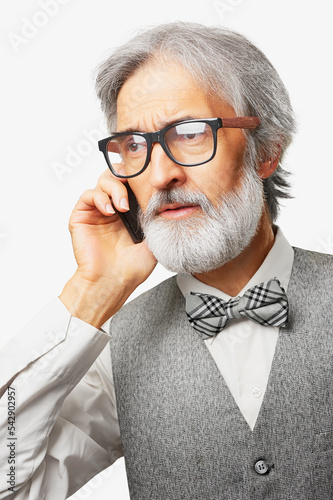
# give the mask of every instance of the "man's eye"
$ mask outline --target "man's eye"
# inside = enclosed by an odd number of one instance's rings
[[[181,141],[188,142],[192,142],[202,140],[204,136],[204,134],[200,133],[191,132],[189,133],[185,133],[178,136],[178,140]]]
[[[183,136],[185,140],[189,140],[198,138],[201,134],[189,133],[188,134],[184,134],[184,136]]]
[[[142,151],[144,149],[144,145],[135,142],[131,142],[133,143],[128,143],[126,146],[126,148],[129,152],[134,153]]]
[[[138,148],[139,145],[135,143],[130,144],[128,146],[128,150],[132,152],[135,152],[139,149]]]

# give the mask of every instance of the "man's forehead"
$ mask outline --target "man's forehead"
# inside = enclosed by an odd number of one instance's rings
[[[117,103],[118,114],[124,110],[133,110],[138,107],[160,102],[162,106],[166,107],[169,103],[172,105],[186,96],[188,90],[194,90],[199,86],[190,76],[186,74],[180,65],[169,63],[164,67],[160,65],[146,66],[138,71],[125,82],[119,93]]]
[[[193,77],[178,63],[171,62],[163,65],[155,64],[141,68],[125,82],[119,93],[117,104],[117,130],[132,128],[139,130],[139,123],[144,130],[149,123],[143,123],[148,119],[153,129],[162,128],[163,125],[190,115],[200,118],[213,116],[213,100]]]
[[[162,94],[158,97],[156,96],[151,100],[146,99],[144,105],[143,102],[130,101],[126,103],[118,105],[117,112],[117,123],[119,132],[125,129],[134,129],[138,131],[148,131],[147,128],[151,124],[154,130],[162,128],[170,123],[191,117],[196,118],[204,118],[203,114],[208,114],[198,110],[199,106],[194,110],[188,106],[184,105],[184,100],[180,97],[170,100],[170,96],[166,97]]]
[[[181,64],[175,61],[170,60],[168,61],[159,61],[139,67],[137,71],[125,81],[120,91],[119,96],[126,91],[128,98],[135,100],[145,95],[173,88],[181,90],[184,86],[198,86],[198,82],[191,76]]]

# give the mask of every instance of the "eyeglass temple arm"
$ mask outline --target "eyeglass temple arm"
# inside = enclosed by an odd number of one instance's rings
[[[233,118],[222,118],[222,123],[223,127],[230,128],[236,128],[253,129],[257,128],[260,123],[260,118],[258,117],[235,117]]]

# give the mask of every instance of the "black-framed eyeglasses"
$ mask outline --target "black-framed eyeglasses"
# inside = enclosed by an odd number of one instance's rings
[[[120,178],[132,178],[142,173],[147,167],[150,161],[153,144],[158,142],[168,157],[176,164],[187,167],[197,166],[208,162],[214,158],[217,148],[217,130],[223,127],[232,128],[255,129],[260,123],[259,117],[235,117],[233,118],[217,118],[184,120],[167,126],[159,131],[147,133],[139,132],[120,132],[98,142],[99,148],[103,153],[109,168],[114,175]]]

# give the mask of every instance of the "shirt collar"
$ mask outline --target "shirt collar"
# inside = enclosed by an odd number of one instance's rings
[[[241,296],[251,287],[276,277],[280,280],[282,287],[287,291],[293,264],[294,252],[291,246],[283,234],[280,228],[276,227],[277,230],[273,246],[260,267],[241,291],[238,296]],[[177,283],[181,291],[184,296],[192,291],[216,296],[226,300],[230,299],[229,295],[220,290],[210,286],[202,282],[191,275],[179,274],[177,277]]]

